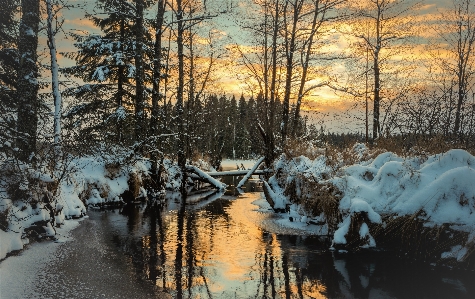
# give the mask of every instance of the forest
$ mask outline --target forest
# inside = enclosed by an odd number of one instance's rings
[[[201,160],[218,170],[224,158],[264,158],[268,169],[284,155],[297,155],[312,147],[325,148],[325,153],[351,149],[355,142],[362,142],[372,149],[382,148],[403,155],[440,153],[453,148],[461,148],[473,153],[475,137],[475,2],[471,0],[454,0],[439,7],[436,1],[382,0],[248,0],[244,1],[168,0],[98,0],[79,7],[77,1],[57,0],[0,0],[0,198],[0,229],[6,230],[14,214],[11,210],[36,209],[38,204],[52,215],[59,213],[63,206],[58,207],[62,184],[70,182],[79,170],[82,159],[106,159],[104,166],[113,178],[113,166],[134,168],[137,162],[144,163],[143,183],[150,177],[148,188],[158,191],[172,186],[172,175],[179,177],[182,193],[186,182],[186,167]],[[349,129],[341,132],[309,116],[326,104],[325,93],[344,105],[338,112],[340,125]],[[67,29],[66,11],[74,10],[93,31]],[[78,199],[105,197],[115,201],[115,197],[91,183]],[[223,18],[239,32],[219,30]],[[66,37],[73,47],[67,47],[58,36]],[[134,196],[142,195],[140,187],[134,187]],[[226,86],[222,80],[232,78],[232,82]],[[83,212],[82,204],[78,204],[77,211]]]
[[[143,154],[150,155],[152,149],[184,161],[200,153],[218,161],[223,157],[238,158],[265,154],[271,161],[285,146],[286,140],[304,137],[319,130],[324,123],[309,123],[301,114],[301,109],[313,101],[308,99],[313,90],[325,87],[349,102],[344,113],[351,115],[347,123],[360,123],[356,132],[349,130],[342,133],[363,133],[367,142],[382,137],[408,135],[439,136],[471,146],[475,110],[472,85],[474,31],[471,1],[454,1],[450,6],[441,7],[431,23],[420,21],[427,9],[423,2],[407,1],[364,1],[358,4],[342,0],[250,1],[242,3],[233,1],[100,1],[84,10],[84,18],[96,26],[100,34],[77,30],[66,33],[76,49],[66,51],[56,46],[55,36],[63,31],[63,11],[71,8],[75,3],[47,1],[24,2],[5,0],[1,21],[0,63],[1,67],[2,154],[28,162],[47,145],[62,147],[65,152],[90,151],[100,144],[134,147]],[[249,86],[239,95],[232,95],[216,87],[216,79],[229,59],[235,59],[240,68],[238,78]],[[209,21],[222,15],[233,17],[242,30],[247,32],[246,41],[224,44]],[[59,67],[57,55],[68,57],[76,65]],[[50,58],[46,59],[39,46],[45,38]],[[347,47],[335,52],[331,50],[344,37]],[[335,69],[343,66],[346,73],[336,73]],[[333,129],[325,126],[327,133]]]

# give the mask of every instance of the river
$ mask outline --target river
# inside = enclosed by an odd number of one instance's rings
[[[192,206],[181,208],[177,205],[171,210],[164,208],[152,212],[137,206],[127,213],[127,224],[123,216],[114,211],[100,214],[104,221],[117,223],[117,230],[113,237],[119,249],[133,260],[138,271],[144,273],[147,279],[176,298],[472,298],[475,293],[473,273],[459,272],[443,268],[437,268],[398,258],[391,254],[382,252],[340,253],[329,251],[329,241],[300,231],[278,226],[276,220],[283,216],[270,212],[261,193],[246,193],[237,197],[225,196],[197,209]]]
[[[201,204],[182,206],[177,198],[169,197],[166,204],[150,208],[145,205],[132,205],[122,209],[100,211],[90,210],[89,215],[73,232],[73,240],[57,246],[53,259],[38,273],[28,274],[36,277],[29,290],[17,295],[1,293],[1,298],[475,298],[475,273],[435,267],[400,258],[385,252],[340,253],[327,250],[330,246],[327,239],[307,234],[303,231],[280,226],[276,220],[286,216],[272,213],[261,192],[249,192],[238,196],[231,190],[221,197]],[[247,185],[247,191],[258,190],[258,185]],[[46,245],[36,244],[29,250]]]

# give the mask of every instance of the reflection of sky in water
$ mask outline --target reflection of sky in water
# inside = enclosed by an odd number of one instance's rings
[[[257,193],[251,193],[234,200],[218,199],[199,209],[179,209],[177,204],[173,205],[176,209],[168,212],[152,213],[147,210],[142,214],[135,208],[128,212],[128,220],[117,214],[109,218],[118,232],[114,238],[119,248],[131,257],[138,272],[144,273],[157,287],[170,293],[173,297],[202,298],[403,298],[471,298],[475,291],[472,283],[475,277],[474,272],[458,275],[452,271],[433,271],[429,267],[412,264],[381,253],[338,254],[326,251],[329,246],[314,236],[289,235],[277,225],[270,225],[272,213],[258,211],[258,207],[251,203],[261,196]]]

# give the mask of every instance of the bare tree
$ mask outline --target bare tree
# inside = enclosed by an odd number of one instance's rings
[[[456,90],[456,96],[455,117],[453,125],[453,134],[457,135],[463,132],[462,124],[464,103],[466,103],[473,84],[473,76],[475,72],[475,57],[474,53],[475,47],[475,3],[471,0],[453,0],[453,8],[449,10],[441,12],[438,26],[435,27],[439,38],[439,42],[435,41],[436,50],[433,50],[434,55],[437,55],[437,61],[445,74],[454,79],[454,86]],[[440,53],[440,50],[444,50],[445,55]]]
[[[250,53],[242,50],[240,46],[235,47],[241,55],[242,62],[249,72],[250,76],[257,83],[259,92],[264,103],[265,111],[260,117],[260,125],[256,127],[261,131],[266,150],[266,154],[272,160],[275,149],[274,130],[281,131],[280,147],[284,146],[291,127],[291,132],[294,137],[298,134],[299,123],[301,122],[300,113],[303,98],[313,90],[328,84],[326,80],[309,86],[308,82],[315,79],[317,75],[317,69],[327,64],[323,61],[335,56],[320,50],[326,42],[323,37],[328,34],[330,22],[340,18],[336,8],[346,0],[319,0],[259,1],[255,0],[253,6],[258,8],[255,18],[260,21],[256,22],[249,21],[241,26],[254,34],[255,51]],[[290,109],[292,102],[296,104],[291,121],[290,115]],[[273,122],[278,119],[277,114],[282,118],[277,127]],[[282,100],[282,111],[274,111]],[[317,76],[325,76],[324,72],[320,72]],[[321,63],[316,63],[319,58]]]
[[[381,94],[383,83],[381,70],[383,65],[387,65],[394,56],[401,53],[407,39],[413,36],[414,23],[410,13],[421,3],[416,3],[405,0],[365,0],[350,4],[350,14],[357,17],[353,22],[353,31],[350,33],[355,37],[361,40],[370,51],[373,69],[373,131],[372,135],[373,140],[377,138],[381,132],[380,108],[382,99]]]
[[[53,29],[53,20],[55,13],[53,10],[53,5],[51,0],[46,0],[47,16],[47,34],[48,42],[47,42],[50,52],[51,65],[52,85],[52,91],[54,103],[55,110],[54,111],[54,143],[58,152],[61,146],[61,111],[62,101],[61,94],[59,88],[59,69],[57,61],[57,54],[55,36],[57,31]]]
[[[296,100],[292,126],[292,134],[295,138],[298,131],[300,116],[300,111],[303,99],[308,93],[314,89],[327,85],[328,82],[321,82],[308,87],[310,64],[314,53],[323,43],[317,44],[318,40],[328,33],[328,29],[325,26],[342,18],[335,11],[338,6],[344,4],[347,0],[315,0],[305,6],[302,3],[302,7],[306,9],[296,16],[300,19],[304,17],[310,17],[309,25],[305,25],[305,23],[298,28],[299,32],[297,36],[301,41],[298,49],[300,53],[299,64],[300,74],[298,80],[298,90],[295,96]],[[286,100],[284,97],[284,109],[288,109],[285,102]],[[322,55],[325,60],[327,55]],[[334,59],[334,56],[329,59]]]

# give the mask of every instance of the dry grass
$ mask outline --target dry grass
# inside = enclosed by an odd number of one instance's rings
[[[112,163],[107,163],[105,166],[106,174],[104,175],[110,179],[114,179],[118,177],[120,173],[121,169],[121,164],[120,166],[119,162],[110,162]]]
[[[370,226],[371,231],[379,247],[385,248],[396,251],[405,256],[429,262],[457,265],[460,262],[467,267],[471,267],[475,266],[474,261],[475,242],[468,242],[469,233],[452,229],[449,224],[446,224],[430,227],[426,225],[426,220],[420,218],[422,212],[418,212],[412,215],[405,216],[387,215],[383,217],[383,221],[384,225],[374,224]],[[462,259],[457,262],[455,257],[447,261],[441,259],[442,253],[451,251],[452,247],[457,245],[461,245],[469,249]]]
[[[302,142],[301,140],[295,139],[290,139],[286,144],[284,149],[284,153],[285,153],[287,157],[292,157],[305,156],[311,159],[315,159],[319,156],[325,154],[325,149],[316,147],[311,143],[309,142]]]
[[[473,155],[475,154],[475,148],[470,142],[441,135],[406,135],[402,136],[398,136],[380,137],[372,147],[373,148],[378,148],[393,152],[403,157],[410,156],[425,156],[443,153],[454,148],[464,149]]]
[[[284,187],[284,193],[290,200],[292,202],[300,205],[308,215],[315,217],[323,214],[328,225],[330,232],[334,232],[337,228],[338,223],[341,222],[341,215],[338,208],[342,195],[340,191],[333,185],[328,183],[320,183],[315,180],[309,180],[302,175],[298,175],[297,177]],[[299,197],[297,193],[301,193]]]
[[[79,195],[80,200],[85,204],[86,204],[86,200],[88,200],[91,196],[92,190],[94,190],[95,189],[99,191],[99,196],[104,199],[107,199],[109,195],[110,191],[110,187],[107,185],[98,185],[95,183],[91,183],[93,184],[87,184],[85,190],[82,191]]]

